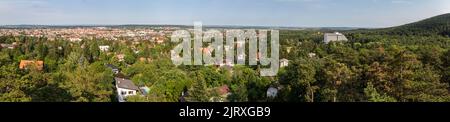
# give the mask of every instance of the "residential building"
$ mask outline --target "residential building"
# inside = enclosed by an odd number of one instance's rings
[[[316,53],[308,53],[308,55],[311,59],[312,58],[316,56]]]
[[[282,58],[284,59],[280,59],[280,68],[283,67],[287,67],[289,64],[289,60]]]
[[[74,42],[81,42],[83,40],[79,38],[69,38],[69,41]]]
[[[118,74],[120,71],[121,70],[117,67],[111,64],[109,64],[105,65],[109,68],[111,68],[111,69],[114,74]]]
[[[21,60],[19,66],[20,69],[27,69],[31,66],[35,66],[34,67],[38,69],[36,70],[43,70],[44,66],[44,62],[43,61],[39,61],[25,60]]]
[[[338,32],[334,32],[336,33],[325,33],[324,36],[324,43],[328,44],[329,42],[340,41],[348,41],[348,39],[342,34]]]
[[[116,88],[118,96],[119,103],[120,102],[126,102],[126,97],[131,96],[137,95],[140,90],[132,81],[128,79],[115,77]]]
[[[110,46],[104,45],[100,46],[99,45],[99,49],[103,52],[108,52],[110,48]]]

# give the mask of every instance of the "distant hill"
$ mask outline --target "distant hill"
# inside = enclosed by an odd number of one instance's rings
[[[450,36],[450,13],[446,14],[440,15],[433,17],[418,22],[402,25],[400,26],[387,28],[379,29],[358,30],[357,32],[370,33],[375,33],[393,35],[417,35],[426,36],[435,35]]]

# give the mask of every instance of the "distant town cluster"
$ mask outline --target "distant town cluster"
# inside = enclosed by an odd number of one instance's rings
[[[0,29],[0,36],[9,36],[7,35],[16,36],[20,36],[22,35],[34,37],[45,37],[49,40],[61,39],[68,40],[72,42],[78,42],[84,39],[89,39],[100,38],[108,40],[118,41],[123,40],[130,40],[134,41],[147,40],[158,43],[162,43],[167,39],[167,35],[169,35],[175,30],[180,29],[177,27],[162,27],[140,28],[133,29],[131,28],[124,28],[102,27],[73,27],[69,28],[18,28],[4,29]]]

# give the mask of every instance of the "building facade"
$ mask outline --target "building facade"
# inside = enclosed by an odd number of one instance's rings
[[[325,33],[324,36],[324,43],[327,44],[331,42],[338,41],[347,41],[349,40],[345,37],[346,36],[338,32],[334,32],[336,33]]]

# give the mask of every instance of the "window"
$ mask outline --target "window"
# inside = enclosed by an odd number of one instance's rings
[[[121,91],[121,95],[126,95],[126,92],[125,91]]]
[[[133,94],[133,91],[129,91],[128,94]]]

